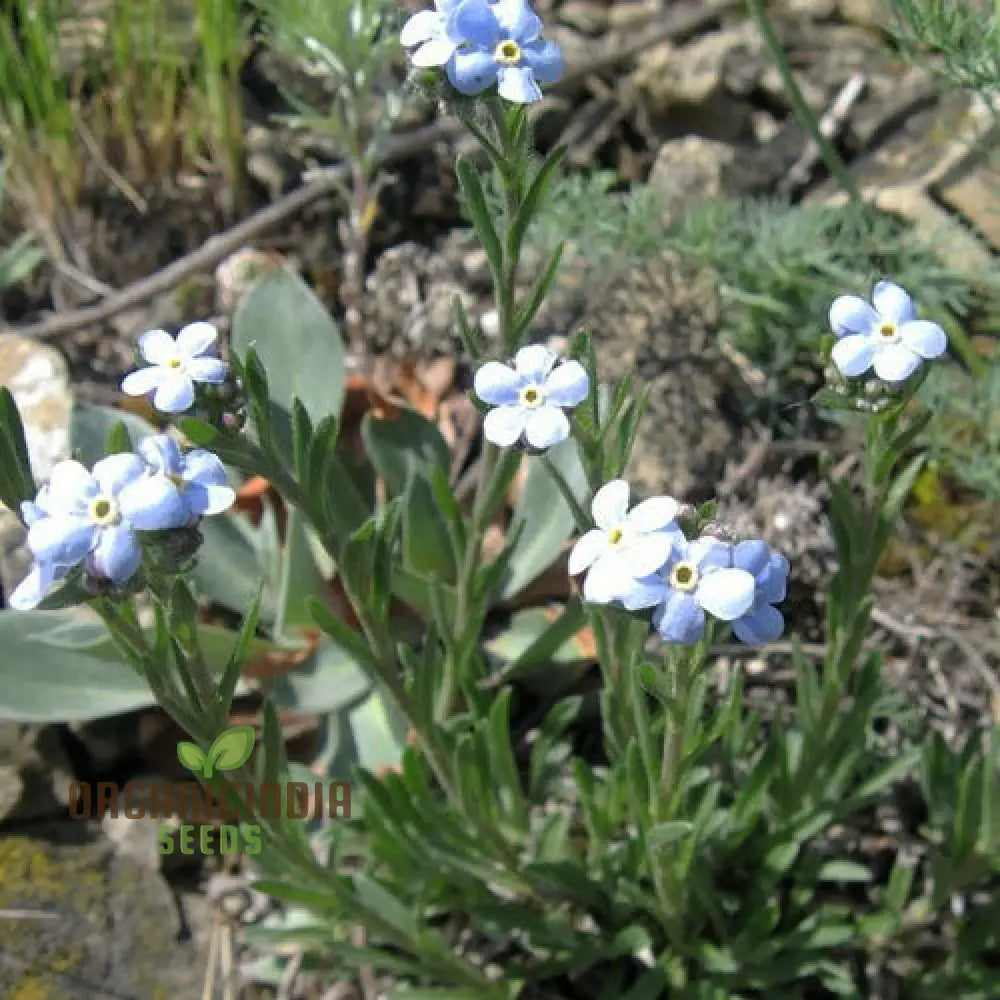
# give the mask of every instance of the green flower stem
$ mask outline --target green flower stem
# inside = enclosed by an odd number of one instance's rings
[[[762,37],[783,81],[789,100],[800,122],[810,134],[827,168],[853,202],[862,204],[862,196],[854,178],[829,139],[823,134],[817,119],[808,105],[796,80],[781,43],[775,32],[762,0],[747,0],[748,9],[758,25]]]
[[[683,755],[689,697],[692,682],[703,667],[708,643],[703,640],[695,647],[674,652],[670,657],[670,670],[671,700],[664,718],[665,727],[657,786],[656,807],[656,819],[662,823],[673,815],[680,784],[680,773]]]
[[[116,605],[106,598],[99,598],[91,603],[95,611],[103,620],[113,641],[125,660],[148,685],[157,702],[179,726],[206,746],[216,734],[201,722],[201,705],[191,699],[189,692],[178,692],[169,682],[170,674],[167,663],[161,662],[150,647],[131,607],[127,605]]]
[[[864,534],[856,552],[852,547],[849,563],[837,567],[836,579],[842,588],[842,598],[837,610],[837,621],[831,616],[828,622],[829,650],[823,666],[822,690],[814,737],[804,746],[802,763],[795,781],[796,795],[805,794],[813,782],[824,758],[827,739],[839,708],[847,694],[850,678],[858,658],[860,639],[869,624],[871,608],[869,595],[879,561],[892,534],[891,529],[902,503],[901,497],[890,510],[900,455],[886,467],[898,436],[901,416],[910,404],[918,384],[914,383],[892,410],[870,416],[867,428],[867,446],[864,453],[864,496],[849,515],[852,521],[863,526]]]

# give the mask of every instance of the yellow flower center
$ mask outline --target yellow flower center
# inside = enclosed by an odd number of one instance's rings
[[[522,49],[516,41],[508,40],[498,44],[495,50],[494,55],[495,60],[499,63],[506,66],[514,66],[519,64],[522,58]]]
[[[90,502],[88,512],[91,520],[95,525],[103,527],[117,524],[120,519],[118,504],[111,498],[102,495],[95,498]]]
[[[694,590],[699,580],[697,568],[694,564],[687,562],[679,562],[673,567],[670,577],[670,583],[673,588],[686,592]]]
[[[166,366],[171,369],[178,370],[183,367],[183,360],[179,357],[173,357],[167,361]]]
[[[529,408],[536,408],[540,406],[545,402],[545,395],[539,387],[531,386],[521,390],[520,399],[522,405]]]
[[[887,340],[894,340],[897,334],[897,328],[896,324],[889,322],[883,322],[879,328],[879,333],[881,337]]]
[[[624,536],[624,530],[619,527],[614,527],[608,534],[608,543],[613,546],[619,544],[622,540]]]

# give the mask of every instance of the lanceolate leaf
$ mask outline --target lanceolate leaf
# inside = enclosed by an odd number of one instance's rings
[[[524,526],[510,562],[509,571],[502,590],[502,598],[507,599],[515,595],[553,563],[575,530],[575,518],[552,475],[539,460],[532,459],[524,491],[515,511],[511,526],[512,531]],[[568,440],[550,450],[548,456],[580,501],[584,499],[587,488],[586,475],[578,454],[576,441]]]
[[[239,308],[233,320],[232,343],[234,351],[242,361],[251,347],[266,372],[270,398],[280,420],[280,426],[273,427],[275,446],[291,465],[293,458],[292,410],[294,398],[298,398],[315,427],[324,417],[339,414],[343,399],[345,379],[342,341],[339,331],[324,307],[304,282],[288,271],[278,270],[268,274],[257,283]]]

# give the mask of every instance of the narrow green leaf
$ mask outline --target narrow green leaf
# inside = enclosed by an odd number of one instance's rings
[[[537,214],[551,183],[555,173],[563,161],[568,149],[566,145],[559,145],[550,152],[530,184],[508,234],[508,250],[512,258],[516,257],[523,242],[527,229]]]
[[[464,205],[467,213],[485,250],[495,282],[499,284],[503,274],[503,248],[492,220],[481,181],[473,164],[467,157],[460,157],[456,164],[456,171],[463,196]]]

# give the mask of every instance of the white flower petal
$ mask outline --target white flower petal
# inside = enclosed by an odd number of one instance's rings
[[[55,516],[44,518],[34,523],[29,529],[27,539],[28,547],[39,562],[48,562],[61,565],[73,565],[81,561],[90,550],[94,542],[95,529],[85,518],[73,516]]]
[[[578,540],[571,551],[568,562],[568,572],[570,576],[576,576],[591,566],[595,560],[608,551],[607,532],[596,528],[588,531]]]
[[[224,486],[228,484],[228,478],[223,463],[215,454],[202,449],[194,449],[186,454],[183,458],[182,464],[183,470],[182,474],[184,479],[189,482],[195,482],[202,485],[213,485]]]
[[[689,645],[696,643],[704,635],[705,619],[704,612],[695,599],[689,594],[671,590],[664,602],[654,615],[652,623],[664,641]]]
[[[190,513],[199,517],[212,516],[222,513],[232,507],[236,499],[236,492],[228,486],[209,484],[195,483],[186,488],[185,497]]]
[[[880,318],[870,304],[858,296],[845,295],[837,298],[830,307],[829,320],[831,328],[837,336],[862,335],[871,333],[878,324]]]
[[[219,359],[209,357],[193,358],[185,363],[185,371],[190,378],[197,382],[213,384],[220,384],[225,381],[227,374],[227,365]]]
[[[440,67],[449,62],[456,49],[455,43],[445,36],[441,35],[427,40],[412,52],[410,58],[413,65],[422,68]]]
[[[945,332],[938,324],[924,320],[915,320],[902,324],[898,330],[898,334],[903,344],[925,359],[932,359],[940,356],[946,350],[948,342]]]
[[[847,335],[835,343],[833,347],[831,357],[837,367],[845,376],[854,377],[861,375],[871,367],[875,354],[877,344],[874,338],[863,335]]]
[[[674,521],[678,510],[678,504],[673,498],[665,496],[657,496],[646,499],[635,506],[627,515],[627,523],[640,532],[650,532],[665,528],[669,524]]]
[[[738,640],[750,645],[760,645],[774,641],[779,638],[784,630],[784,620],[782,614],[776,609],[768,605],[763,605],[732,622],[733,633]]]
[[[93,477],[98,482],[101,493],[116,496],[126,484],[143,476],[146,471],[146,464],[140,456],[130,453],[113,454],[99,461],[93,466]]]
[[[570,434],[570,425],[566,414],[559,407],[545,405],[533,410],[528,410],[525,426],[525,435],[528,442],[532,447],[540,450],[547,449],[567,439]]]
[[[132,531],[126,525],[122,524],[101,529],[98,534],[97,542],[88,559],[88,567],[99,575],[119,584],[126,582],[137,572],[141,564],[141,549]]]
[[[98,483],[87,469],[80,463],[74,460],[65,460],[56,464],[51,471],[48,487],[47,508],[51,514],[80,512],[86,501],[96,495],[99,489]]]
[[[164,413],[178,413],[183,412],[190,408],[194,401],[195,396],[193,381],[185,375],[170,374],[164,377],[161,381],[153,398],[154,407]]]
[[[626,610],[635,611],[647,609],[655,606],[666,600],[670,592],[669,588],[662,578],[657,575],[651,575],[635,581],[621,594],[620,599],[623,606]]]
[[[875,353],[874,369],[877,376],[887,382],[896,383],[904,381],[918,368],[921,362],[920,356],[913,350],[903,343],[895,343],[881,348]]]
[[[119,495],[119,501],[123,517],[134,530],[164,530],[182,526],[188,519],[188,506],[175,484],[165,476],[157,474],[143,477],[125,487]]]
[[[444,20],[439,12],[430,10],[423,10],[411,16],[403,27],[399,37],[402,45],[408,48],[423,43],[444,32]]]
[[[177,354],[177,346],[175,341],[166,330],[156,328],[147,331],[138,338],[138,347],[141,355],[149,364],[156,365],[165,364]]]
[[[163,377],[164,370],[156,366],[150,366],[133,372],[125,376],[121,384],[121,389],[126,395],[135,396],[143,396],[155,390]]]
[[[525,0],[498,0],[491,5],[498,22],[503,28],[508,36],[523,45],[537,38],[542,29],[542,22]]]
[[[754,576],[744,570],[732,568],[725,568],[713,571],[703,576],[696,590],[696,597],[701,607],[715,617],[725,621],[731,621],[747,612],[753,604],[755,588]]]
[[[763,540],[747,540],[738,543],[733,549],[733,566],[740,569],[744,569],[756,578],[766,569],[770,559],[770,551],[768,545]]]
[[[558,359],[555,354],[542,345],[530,345],[519,349],[515,357],[515,368],[517,373],[526,382],[539,384],[544,383],[546,377]]]
[[[483,431],[487,440],[500,447],[508,447],[514,444],[521,436],[525,428],[527,413],[521,406],[499,406],[488,413],[484,420]]]
[[[557,365],[547,376],[544,383],[544,391],[547,399],[558,406],[573,407],[582,402],[589,394],[589,379],[585,369],[578,361],[570,360]]]
[[[635,585],[635,579],[613,554],[597,558],[587,573],[582,589],[584,600],[589,603],[606,604],[618,599]]]
[[[12,610],[31,610],[39,604],[56,578],[55,568],[50,563],[35,563],[27,576],[15,589],[9,596],[7,603]]]
[[[710,535],[706,535],[699,538],[687,545],[684,559],[693,562],[698,568],[701,574],[722,568],[733,566],[733,550],[730,544]]]
[[[872,299],[873,304],[881,319],[899,325],[908,322],[916,318],[916,310],[911,296],[899,286],[889,281],[880,281],[875,287]]]
[[[638,579],[654,573],[661,569],[673,553],[676,542],[676,534],[668,531],[658,531],[636,535],[623,542],[619,548],[620,557],[627,566],[632,576]]]
[[[172,438],[164,434],[148,435],[138,445],[137,452],[144,461],[155,471],[168,475],[179,475],[182,467],[182,456],[179,444]]]
[[[611,481],[600,488],[594,496],[591,507],[592,514],[596,525],[606,530],[610,530],[624,522],[628,513],[628,505],[630,490],[629,484],[624,480],[619,479]]]
[[[498,74],[498,92],[499,96],[514,103],[527,104],[540,101],[543,95],[530,67],[526,66],[501,68]]]
[[[205,353],[216,341],[218,333],[215,327],[207,322],[194,322],[183,327],[179,332],[176,339],[176,345],[179,353],[186,358],[195,358]]]
[[[474,387],[476,395],[485,402],[493,406],[514,404],[518,402],[522,381],[512,368],[499,362],[491,361],[481,366],[475,374]]]

